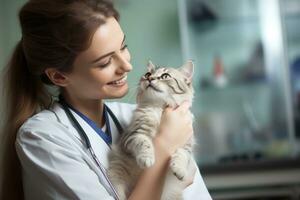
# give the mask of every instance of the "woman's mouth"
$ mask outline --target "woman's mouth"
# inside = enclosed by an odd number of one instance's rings
[[[117,86],[122,86],[126,83],[127,77],[127,75],[125,75],[125,76],[118,80],[114,81],[108,83],[108,85]]]

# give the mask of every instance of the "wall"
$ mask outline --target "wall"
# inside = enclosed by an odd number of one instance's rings
[[[3,70],[11,54],[14,47],[21,37],[17,13],[20,8],[24,3],[26,1],[22,0],[12,0],[14,1],[6,0],[0,0],[0,76],[2,82],[2,80]],[[3,105],[3,98],[0,98],[0,128],[2,127],[4,119],[5,113]],[[0,93],[1,95],[3,90],[2,85],[4,84],[0,84]],[[0,96],[3,97],[3,95]]]
[[[176,67],[182,65],[182,58],[181,53],[179,29],[177,7],[177,0],[166,0],[162,1],[158,0],[141,0],[137,1],[129,0],[116,0],[116,6],[120,13],[121,17],[120,23],[125,34],[128,46],[132,56],[133,71],[129,75],[129,81],[130,91],[128,95],[120,101],[131,102],[135,102],[135,96],[136,86],[141,75],[145,73],[146,65],[149,59],[153,61],[156,64]]]

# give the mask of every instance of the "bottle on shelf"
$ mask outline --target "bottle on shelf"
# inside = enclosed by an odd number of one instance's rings
[[[213,71],[213,81],[216,87],[222,88],[226,86],[228,82],[224,69],[224,66],[221,57],[218,55],[217,54],[214,58]]]

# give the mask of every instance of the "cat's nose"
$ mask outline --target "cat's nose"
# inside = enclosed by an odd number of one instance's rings
[[[154,81],[154,78],[149,76],[147,79],[149,82],[150,84],[153,79]]]

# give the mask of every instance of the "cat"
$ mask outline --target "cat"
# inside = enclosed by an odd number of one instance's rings
[[[189,61],[178,69],[167,67],[156,67],[150,60],[147,66],[147,72],[140,80],[137,95],[137,107],[133,114],[132,120],[127,129],[122,135],[118,143],[113,145],[109,157],[109,162],[108,175],[118,194],[121,200],[125,200],[133,188],[142,169],[152,166],[155,161],[152,139],[155,135],[159,126],[162,112],[166,106],[176,107],[184,101],[192,102],[193,96],[192,78],[194,67],[193,63]],[[192,166],[192,148],[194,144],[194,138],[191,139],[184,147],[177,149],[175,153],[171,157],[170,164],[163,190],[162,200],[178,200],[183,199],[182,192],[185,187],[183,180],[187,177],[188,172]],[[188,113],[193,117],[191,112]]]

